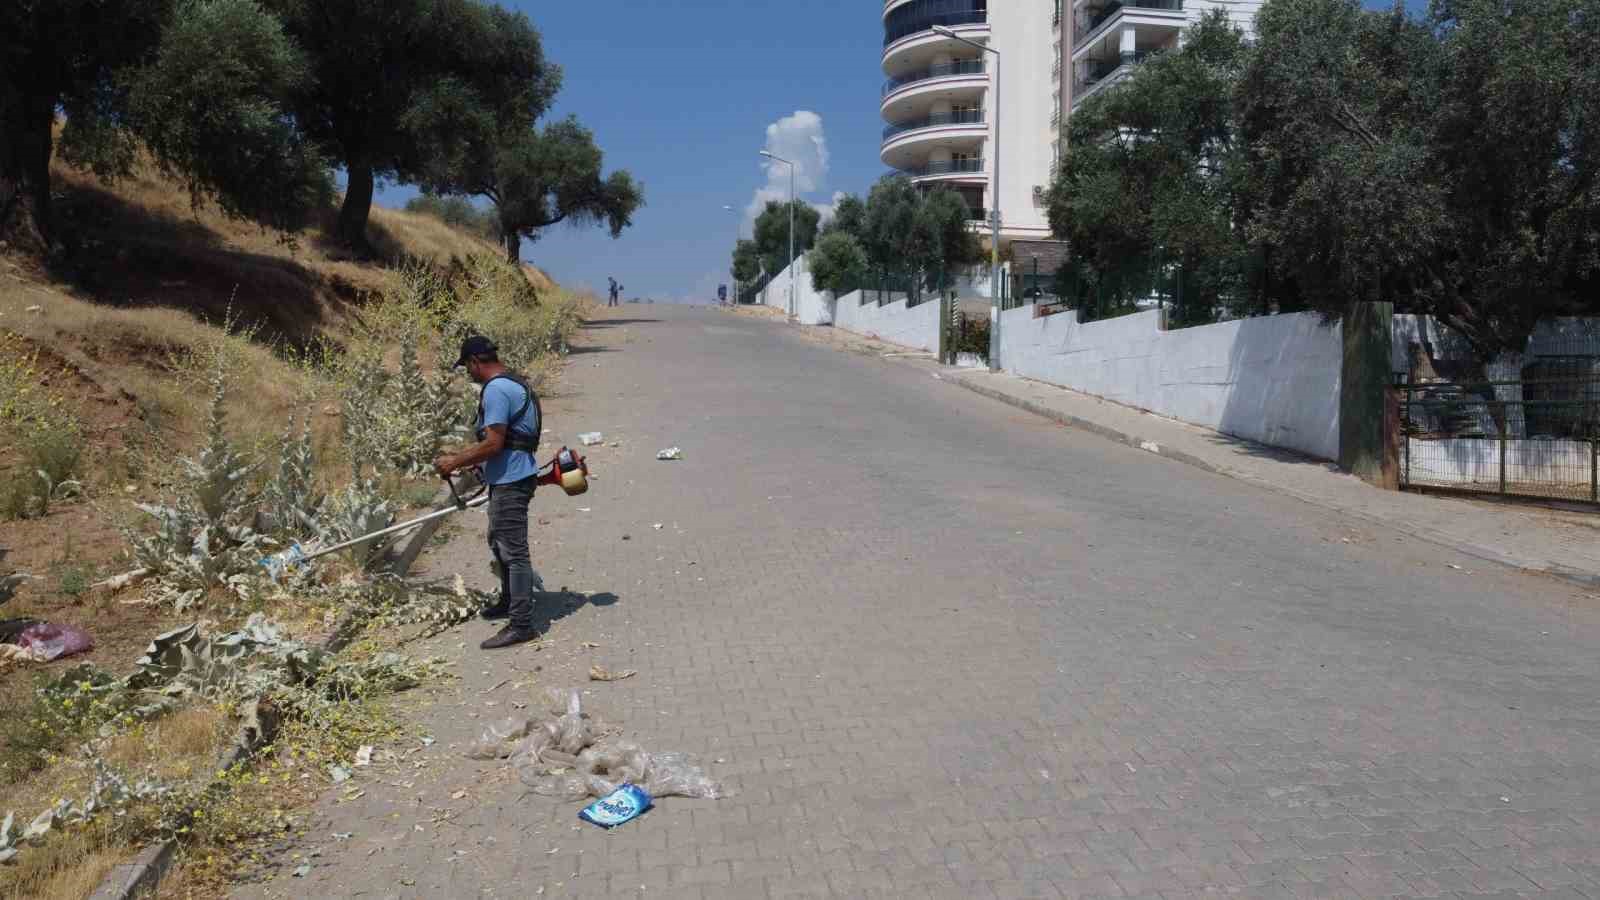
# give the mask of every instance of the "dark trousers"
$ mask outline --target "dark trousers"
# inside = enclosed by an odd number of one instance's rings
[[[530,559],[528,513],[536,482],[534,475],[520,481],[490,486],[488,509],[489,522],[488,539],[491,551],[501,582],[501,599],[508,604],[510,624],[519,628],[532,628],[534,624],[533,586],[535,578]]]

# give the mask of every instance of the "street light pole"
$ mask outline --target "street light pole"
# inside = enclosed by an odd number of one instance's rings
[[[734,249],[734,253],[736,256],[738,243],[742,238],[742,219],[736,219],[736,243]],[[733,300],[730,305],[737,306],[739,301],[739,281],[735,276],[735,288]],[[730,205],[722,205],[724,210],[732,212],[737,216],[738,212],[735,208]]]
[[[933,29],[936,33],[994,55],[993,95],[990,103],[994,130],[992,154],[992,195],[990,199],[991,247],[991,293],[989,359],[990,372],[998,372],[1000,368],[1000,271],[998,250],[1000,241],[1000,146],[1001,138],[1000,105],[1001,53],[987,44],[981,44],[956,34],[947,27],[935,25]]]
[[[794,269],[795,257],[794,247],[795,233],[795,184],[794,163],[763,149],[760,154],[775,161],[786,164],[789,168],[790,182],[789,213],[789,291],[788,314],[791,318],[796,315],[795,273]]]

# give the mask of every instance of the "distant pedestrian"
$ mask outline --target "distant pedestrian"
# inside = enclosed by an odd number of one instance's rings
[[[609,285],[609,299],[608,306],[617,306],[620,292],[620,287],[614,277],[608,277]]]

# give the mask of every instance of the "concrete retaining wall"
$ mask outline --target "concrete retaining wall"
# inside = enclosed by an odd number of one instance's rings
[[[1001,361],[1005,371],[1070,388],[1232,435],[1326,459],[1338,458],[1342,340],[1339,325],[1324,326],[1316,314],[1293,314],[1248,319],[1164,332],[1159,310],[1081,324],[1071,312],[1035,319],[1031,305],[1001,313]]]
[[[907,347],[937,353],[938,345],[940,304],[935,297],[908,309],[904,295],[886,295],[899,298],[880,307],[877,302],[877,292],[863,292],[857,291],[837,299],[833,311],[833,324],[837,327],[864,335],[875,335],[881,340]]]

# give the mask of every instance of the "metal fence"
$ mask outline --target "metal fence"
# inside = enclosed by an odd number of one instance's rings
[[[872,302],[880,306],[904,300],[909,308],[938,299],[951,289],[953,283],[944,270],[920,272],[878,268],[874,267],[867,272],[865,279],[859,286],[860,293],[859,304],[864,306]],[[841,291],[841,296],[851,291]]]
[[[761,293],[766,287],[773,277],[769,274],[764,273],[759,277],[752,281],[738,283],[736,291],[736,302],[740,304],[753,304],[759,302]]]
[[[1435,381],[1397,385],[1400,408],[1399,458],[1401,487],[1443,489],[1514,496],[1600,502],[1600,373],[1592,360],[1579,367],[1533,365],[1524,370],[1530,376],[1517,381],[1455,382]]]

